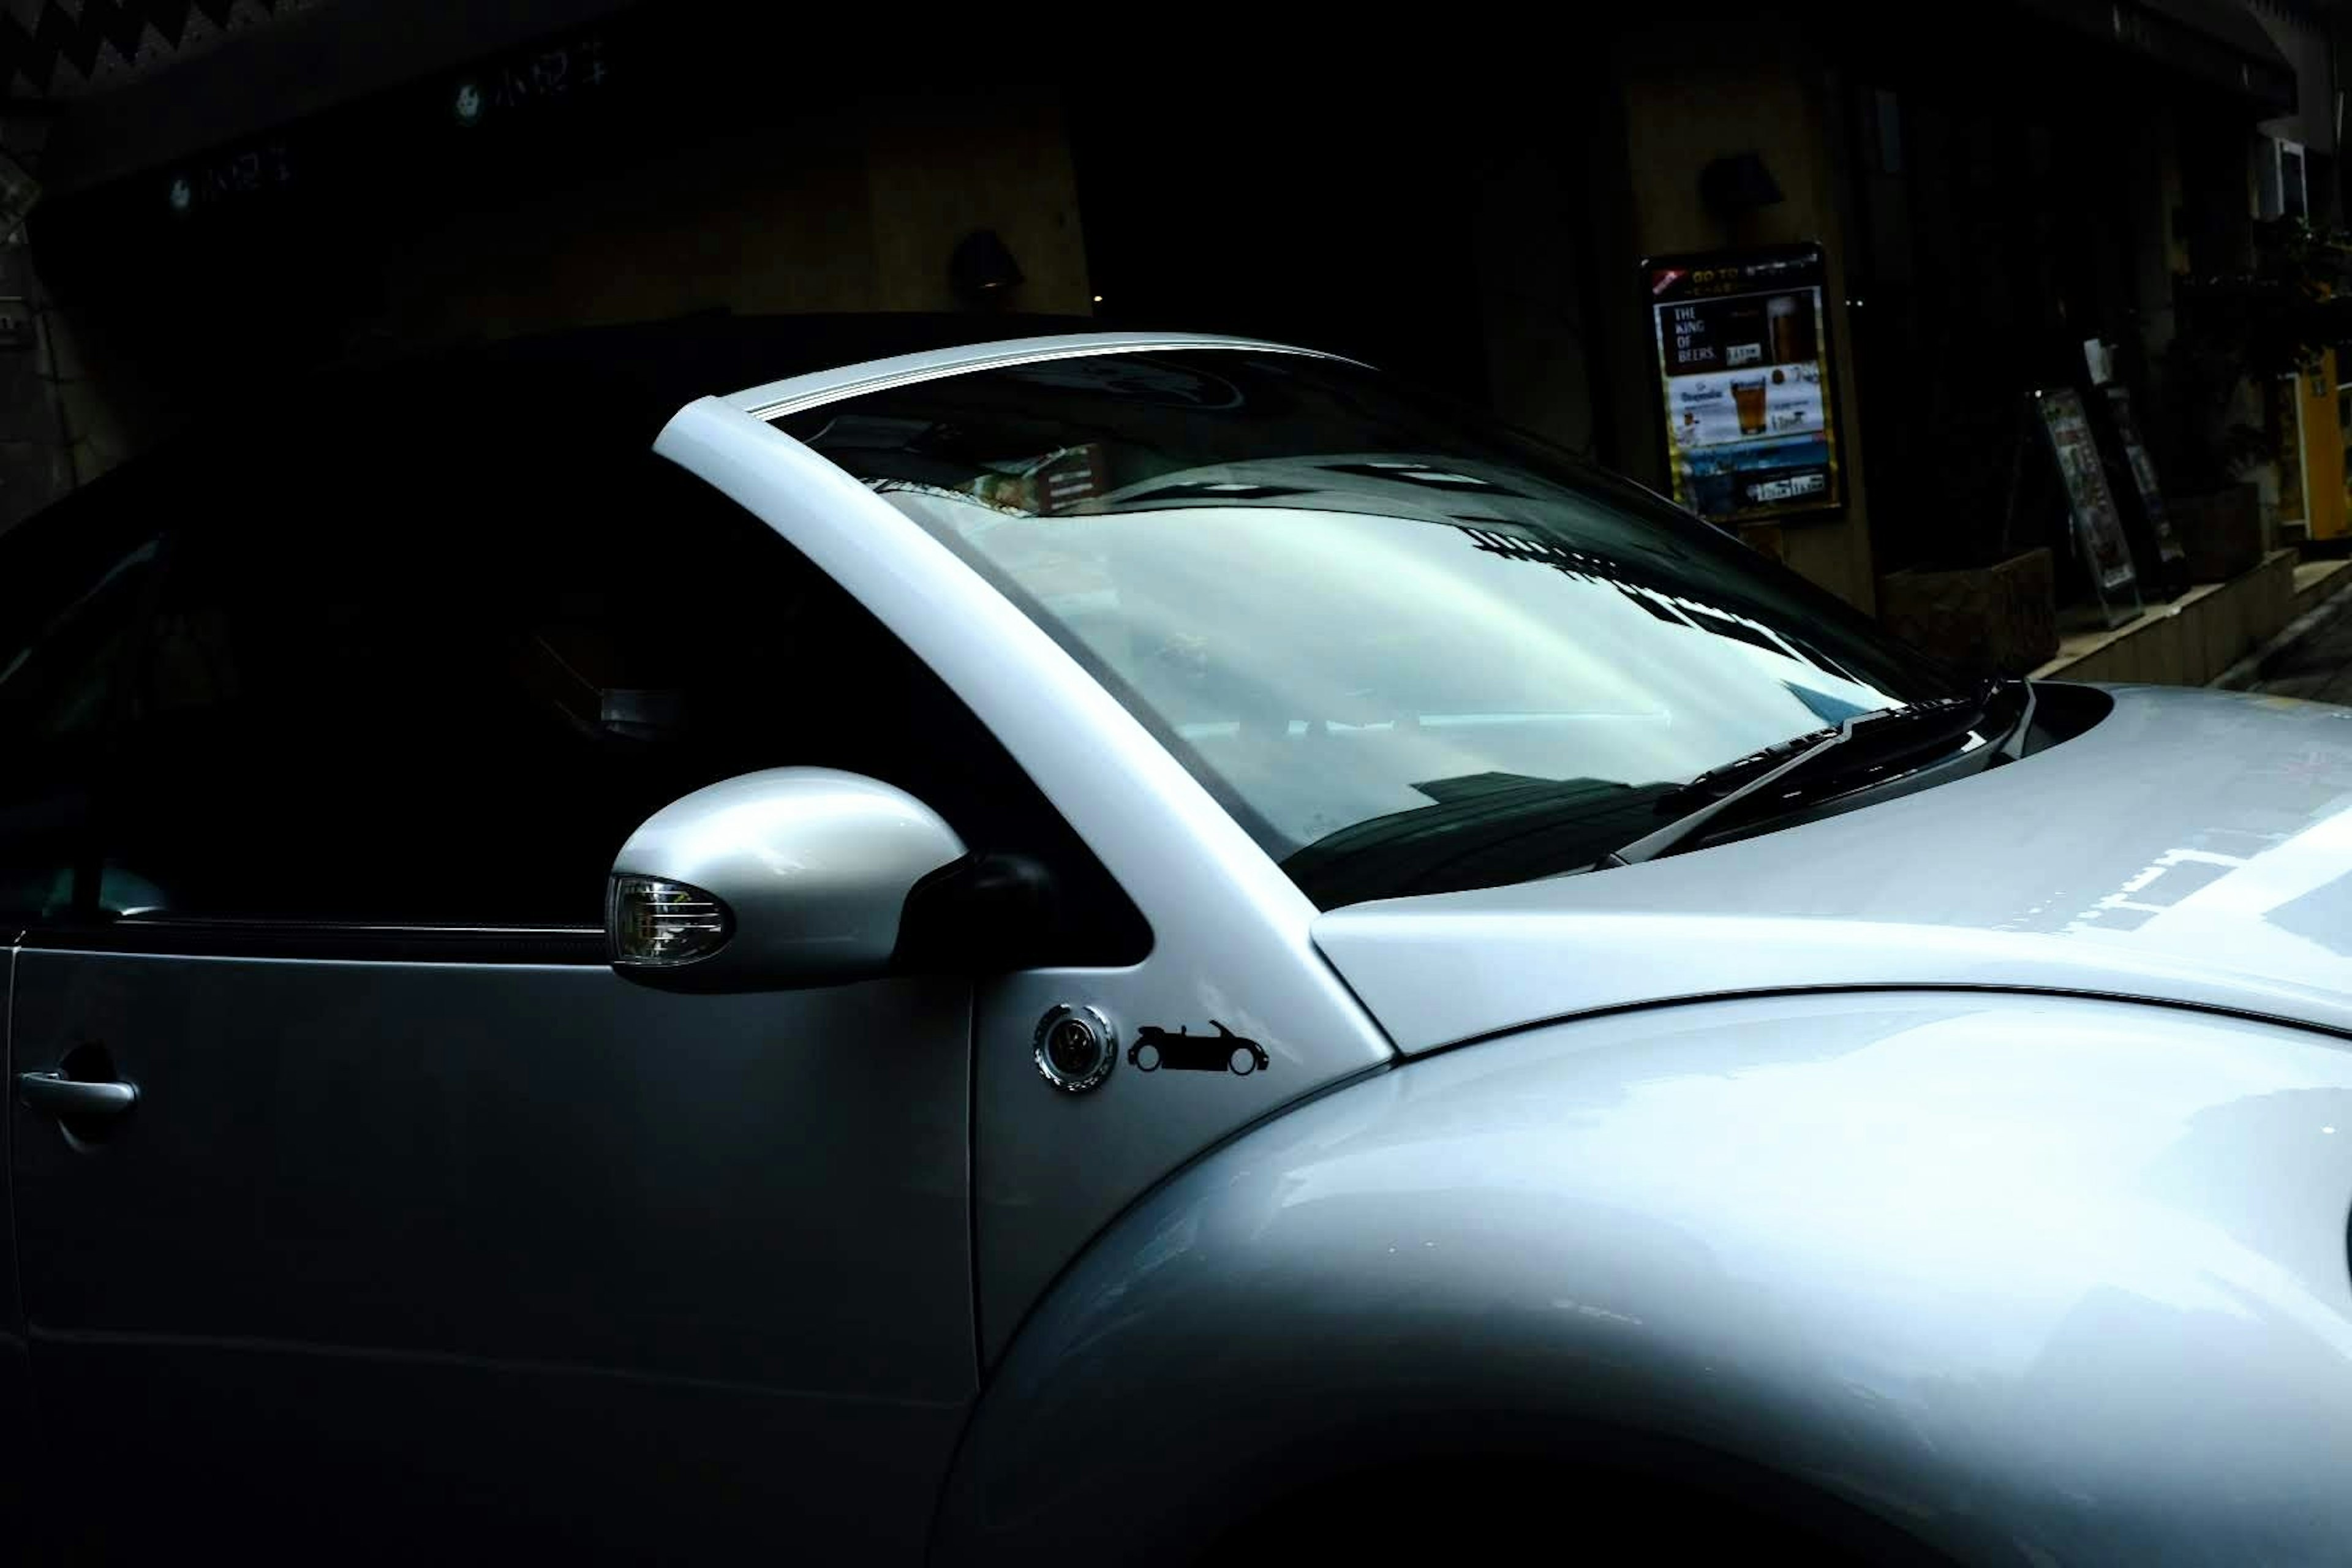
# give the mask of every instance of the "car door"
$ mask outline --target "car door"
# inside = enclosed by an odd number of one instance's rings
[[[1020,788],[937,683],[780,538],[651,454],[609,460],[576,441],[542,464],[519,439],[451,474],[406,451],[394,466],[321,435],[320,449],[272,463],[196,465],[173,481],[181,516],[125,686],[71,906],[39,911],[16,962],[13,1067],[83,1084],[19,1097],[12,1124],[22,1272],[45,1448],[71,1551],[153,1551],[162,1541],[266,1542],[328,1552],[546,1548],[632,1555],[788,1542],[883,1559],[913,1553],[975,1381],[968,1176],[971,983],[930,974],[793,993],[694,997],[637,987],[604,965],[597,921],[612,854],[637,822],[678,794],[757,767],[814,763],[877,774],[926,797],[967,837],[1037,834],[1065,853],[1066,831],[993,821]]]
[[[71,882],[73,828],[87,817],[89,774],[113,685],[111,675],[138,620],[157,554],[155,535],[115,505],[121,484],[99,486],[75,502],[0,537],[0,1042],[6,1039],[7,1008],[20,933],[46,912],[61,908]],[[34,1414],[12,1226],[0,1225],[0,1528],[21,1543],[33,1521],[21,1510],[30,1494]],[[0,1216],[12,1213],[9,1180],[0,1170]],[[11,1136],[0,1131],[0,1151]]]

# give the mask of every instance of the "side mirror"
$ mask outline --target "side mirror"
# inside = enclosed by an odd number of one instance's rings
[[[738,992],[831,985],[876,977],[893,969],[909,895],[935,873],[966,859],[966,847],[942,818],[908,793],[869,778],[828,769],[782,768],[740,776],[696,791],[654,815],[630,837],[615,859],[607,895],[607,952],[620,974],[660,988],[700,992]]]

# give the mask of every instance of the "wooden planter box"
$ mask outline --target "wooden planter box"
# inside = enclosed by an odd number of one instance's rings
[[[2228,582],[2253,569],[2263,558],[2263,546],[2259,489],[2252,481],[2205,493],[2166,498],[2166,510],[2184,550],[2183,568],[2190,583]]]
[[[1899,572],[1879,579],[1879,619],[1895,637],[1968,673],[2024,674],[2055,656],[2058,647],[2053,559],[2048,548],[2033,548],[1988,568]]]

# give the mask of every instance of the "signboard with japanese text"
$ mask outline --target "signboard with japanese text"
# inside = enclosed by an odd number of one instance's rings
[[[1818,244],[1772,249],[1657,258],[1643,263],[1659,359],[1669,468],[1675,500],[1696,513],[1718,521],[1741,521],[1837,509],[1844,500],[1833,414],[1823,254]]]
[[[2107,483],[2093,428],[2080,394],[2071,388],[2059,388],[2037,395],[2034,403],[2066,493],[2079,547],[2103,597],[2134,585],[2137,574],[2123,524]]]
[[[2139,431],[2127,390],[2120,383],[2110,383],[2104,387],[2112,419],[2161,562],[2168,563],[2183,560],[2185,552],[2167,512],[2157,474]]]

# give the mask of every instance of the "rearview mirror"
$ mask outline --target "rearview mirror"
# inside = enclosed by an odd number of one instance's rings
[[[654,815],[631,837],[615,859],[607,895],[607,952],[620,974],[666,989],[721,993],[819,986],[874,978],[892,969],[908,896],[926,878],[965,858],[965,846],[942,818],[908,793],[865,776],[821,768],[782,768],[740,776],[696,791]]]

